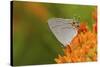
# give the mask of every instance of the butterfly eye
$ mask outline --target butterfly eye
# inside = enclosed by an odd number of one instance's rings
[[[75,24],[75,22],[72,23]]]
[[[79,25],[76,26],[79,28]]]

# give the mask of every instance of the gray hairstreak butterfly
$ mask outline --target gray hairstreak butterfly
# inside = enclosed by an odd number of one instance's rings
[[[70,44],[71,40],[75,37],[73,36],[76,36],[78,32],[77,33],[79,25],[78,21],[76,21],[73,19],[67,19],[57,18],[53,18],[48,20],[48,24],[50,28],[50,29],[55,36],[59,42],[61,42],[62,45],[65,46],[68,44]]]

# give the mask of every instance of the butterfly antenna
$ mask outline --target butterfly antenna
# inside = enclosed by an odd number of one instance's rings
[[[77,22],[79,25],[80,20],[80,16],[75,16],[77,15],[73,16],[73,22]]]
[[[73,16],[73,22],[77,21],[76,20],[76,16]]]
[[[80,16],[77,17],[77,21],[79,24],[80,20]]]

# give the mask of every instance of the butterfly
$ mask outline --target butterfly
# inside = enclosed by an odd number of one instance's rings
[[[48,24],[50,29],[55,36],[58,41],[61,42],[62,46],[64,47],[68,44],[70,44],[71,40],[77,35],[79,26],[79,21],[73,19],[69,19],[57,18],[52,18],[48,20]]]

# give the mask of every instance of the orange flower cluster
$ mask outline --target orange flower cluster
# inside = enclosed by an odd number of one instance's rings
[[[64,63],[77,62],[81,62],[96,61],[97,59],[97,23],[95,24],[93,24],[93,30],[91,31],[90,32],[88,28],[85,24],[81,23],[79,29],[78,33],[73,39],[69,45],[67,45],[64,49],[64,56],[58,55],[57,59],[56,57],[55,60],[57,63]]]
[[[92,61],[96,61],[97,59],[97,34],[94,32],[89,31],[85,32],[82,32],[78,33],[76,37],[74,37],[74,38],[69,45],[68,44],[64,50],[64,54],[66,55],[63,56],[59,55],[58,58],[55,59],[56,62],[59,63],[74,62],[79,62]]]

